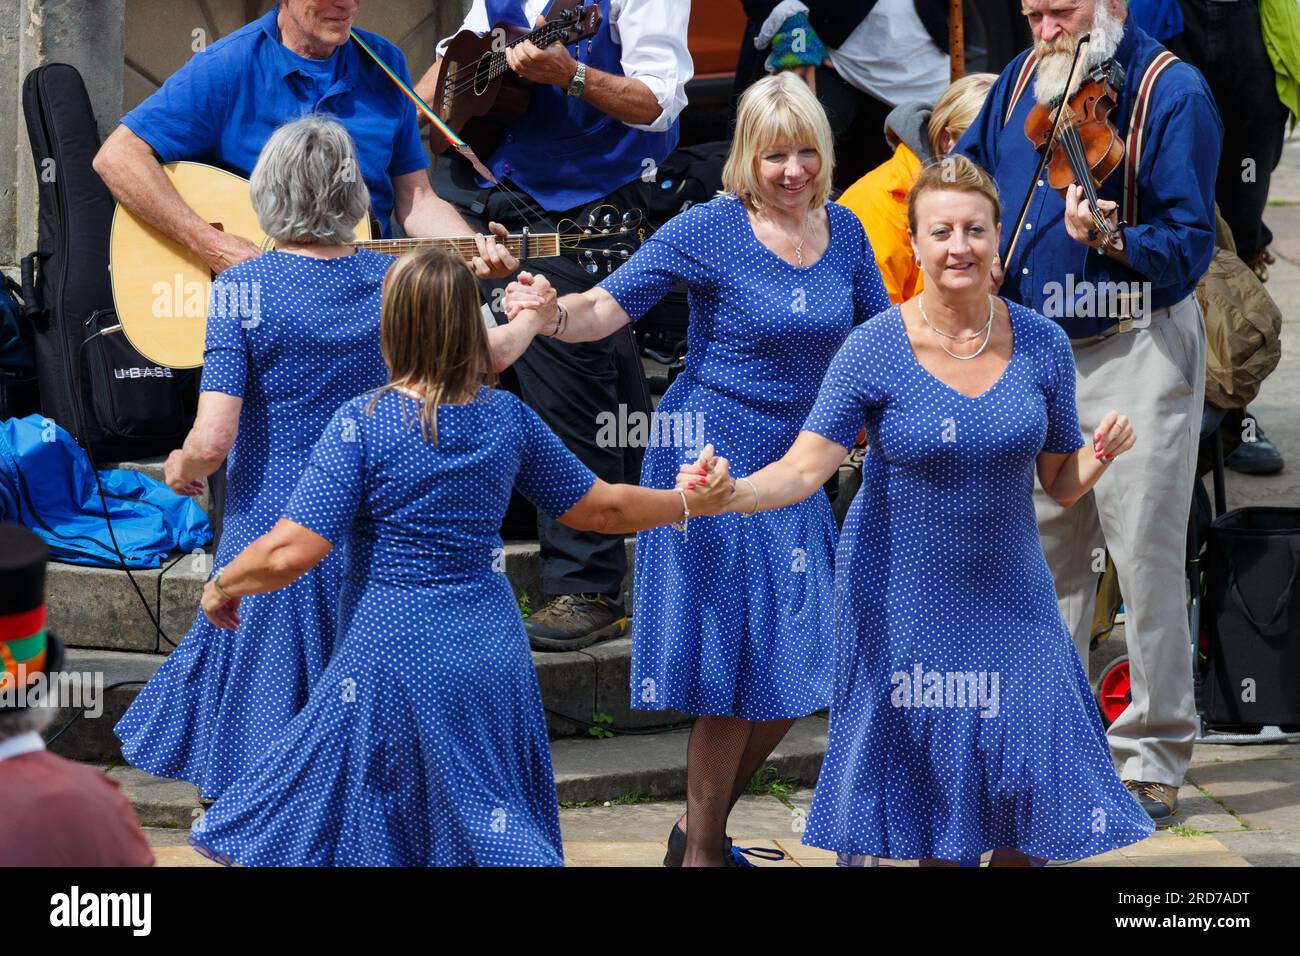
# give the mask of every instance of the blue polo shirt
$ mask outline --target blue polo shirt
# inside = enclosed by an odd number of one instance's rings
[[[347,128],[356,145],[359,165],[370,193],[372,210],[387,236],[394,203],[393,177],[427,168],[429,162],[420,137],[415,107],[355,42],[348,41],[322,62],[302,57],[281,44],[276,8],[193,56],[151,96],[123,118],[122,123],[148,143],[164,162],[186,160],[209,163],[246,177],[250,175],[263,146],[277,127],[313,112],[327,114]],[[409,81],[404,56],[396,46],[368,31],[357,31],[396,72]]]
[[[1115,322],[1112,315],[1094,315],[1107,299],[1098,293],[1102,283],[1126,283],[1112,288],[1145,289],[1151,310],[1167,307],[1190,296],[1213,256],[1215,232],[1214,195],[1223,129],[1214,101],[1201,74],[1188,63],[1175,63],[1159,77],[1151,94],[1145,141],[1137,176],[1138,220],[1124,228],[1125,249],[1131,269],[1070,238],[1063,224],[1064,198],[1044,183],[1032,181],[1040,157],[1024,133],[1025,120],[1035,103],[1031,81],[1005,126],[1003,120],[1026,50],[1005,69],[992,88],[978,117],[954,148],[994,175],[1003,205],[1003,249],[1030,186],[1035,187],[1023,231],[1011,262],[1003,263],[1006,274],[1002,294],[1060,322],[1072,339],[1094,336]],[[1125,70],[1125,83],[1111,120],[1125,137],[1140,78],[1147,64],[1164,48],[1128,20],[1115,57]],[[1100,186],[1099,197],[1121,203],[1123,171],[1122,165]]]

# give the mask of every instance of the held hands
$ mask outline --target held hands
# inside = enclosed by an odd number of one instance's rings
[[[1077,184],[1072,184],[1067,190],[1065,199],[1066,207],[1064,217],[1065,226],[1070,237],[1090,248],[1098,249],[1107,245],[1106,237],[1097,227],[1097,222],[1090,203],[1084,198],[1083,188]],[[1107,200],[1099,200],[1099,210],[1103,220],[1110,222],[1112,226],[1118,226],[1117,202]]]
[[[530,313],[539,324],[538,331],[544,328],[553,328],[558,314],[556,291],[544,275],[521,271],[516,280],[508,285],[503,302],[508,321],[514,321],[525,313]]]
[[[1134,446],[1136,438],[1131,423],[1127,417],[1113,410],[1108,412],[1094,434],[1094,457],[1104,464],[1108,464],[1121,454]]]
[[[504,242],[498,243],[498,239],[504,240],[508,235],[508,230],[499,223],[493,222],[489,224],[490,235],[475,234],[475,243],[479,254],[470,261],[471,269],[479,279],[501,279],[510,276],[519,267],[519,262],[507,249]]]
[[[240,624],[239,607],[240,597],[225,598],[218,592],[214,581],[209,580],[205,586],[202,594],[201,606],[208,620],[215,626],[223,629],[232,630],[236,629]]]
[[[721,514],[726,511],[735,493],[735,484],[730,475],[728,460],[713,454],[714,447],[710,444],[705,446],[695,463],[683,463],[679,470],[676,487],[688,494],[692,516],[704,516]]]
[[[514,73],[530,81],[568,88],[577,70],[577,64],[563,43],[552,43],[545,47],[538,47],[529,40],[514,46],[508,46],[505,51],[507,65]],[[547,20],[539,15],[535,26],[543,26]]]

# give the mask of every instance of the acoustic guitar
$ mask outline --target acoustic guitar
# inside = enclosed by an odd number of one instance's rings
[[[531,84],[514,74],[507,65],[505,50],[528,41],[541,48],[557,42],[568,46],[595,36],[603,21],[598,4],[581,5],[582,0],[554,0],[548,10],[548,20],[543,26],[530,30],[508,23],[498,24],[487,33],[480,34],[469,30],[461,31],[448,42],[430,105],[444,122],[473,148],[476,154],[486,157],[494,150],[506,127],[525,112],[529,104]],[[450,147],[450,141],[441,136],[432,136],[430,146],[439,155]]]
[[[113,299],[122,330],[136,350],[156,365],[177,368],[201,367],[213,275],[206,261],[118,204],[114,213],[110,242],[110,264]],[[594,273],[629,257],[639,241],[640,210],[622,213],[607,204],[589,211],[582,224],[566,219],[557,224],[558,232],[511,234],[503,244],[521,263],[529,259],[575,255],[587,271]],[[161,167],[183,200],[210,224],[269,249],[269,241],[259,225],[252,203],[247,179],[212,166],[191,162],[173,162]],[[459,255],[469,262],[478,252],[473,236],[432,238],[374,239],[368,217],[356,225],[354,246],[395,255],[432,247]]]

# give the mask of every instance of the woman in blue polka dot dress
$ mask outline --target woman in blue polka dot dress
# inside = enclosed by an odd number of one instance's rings
[[[1116,775],[1090,687],[1056,605],[1054,585],[1039,542],[1032,499],[1035,472],[1050,496],[1068,507],[1135,441],[1128,419],[1112,411],[1084,448],[1074,402],[1074,365],[1070,344],[1059,326],[1036,313],[987,294],[1000,217],[996,189],[988,177],[964,157],[924,170],[910,196],[911,241],[925,272],[925,294],[881,313],[851,333],[833,361],[800,437],[783,459],[736,483],[737,510],[781,508],[808,495],[832,472],[864,423],[870,439],[862,486],[847,515],[837,553],[836,596],[838,638],[828,746],[803,840],[851,859],[873,856],[969,866],[991,849],[998,865],[1022,865],[1094,855],[1141,840],[1152,832],[1152,821]]]
[[[218,627],[236,627],[249,596],[291,587],[346,541],[336,651],[303,710],[194,826],[191,841],[215,858],[251,865],[561,865],[563,858],[545,716],[531,653],[505,569],[499,529],[514,485],[543,511],[572,527],[618,534],[720,511],[731,493],[724,467],[704,485],[685,490],[655,490],[600,482],[516,396],[481,386],[490,355],[475,280],[461,262],[438,251],[399,260],[386,284],[380,333],[392,376],[385,387],[342,404],[326,427],[278,524],[220,571],[204,592],[203,609]]]
[[[169,456],[165,477],[176,491],[196,495],[229,451],[224,526],[214,563],[218,568],[274,524],[331,412],[345,399],[382,383],[387,377],[378,346],[378,312],[383,279],[394,259],[345,245],[369,204],[364,181],[340,181],[334,172],[354,160],[354,147],[341,125],[311,117],[280,128],[269,140],[252,175],[252,196],[261,224],[278,248],[224,271],[212,288],[198,419],[183,448]],[[115,728],[126,760],[153,775],[187,780],[199,786],[202,798],[213,800],[246,769],[305,702],[331,653],[339,564],[334,557],[290,588],[249,601],[238,634],[220,632],[199,613],[192,628],[145,686]],[[337,182],[335,189],[321,190],[322,182]]]
[[[649,238],[635,255],[589,293],[563,297],[560,338],[569,341],[595,340],[640,317],[679,282],[687,285],[691,312],[686,366],[659,403],[641,474],[644,487],[670,488],[682,463],[696,459],[700,443],[710,440],[741,475],[779,456],[796,436],[831,358],[852,327],[886,306],[889,300],[862,227],[850,210],[826,201],[831,181],[831,135],[823,109],[804,83],[788,73],[754,83],[739,103],[736,136],[723,175],[729,193],[681,213]],[[658,528],[637,537],[631,703],[637,709],[673,709],[697,716],[688,746],[687,813],[670,834],[667,865],[720,865],[730,858],[724,844],[726,818],[745,787],[795,719],[826,707],[830,699],[833,632],[833,551],[837,533],[828,498],[821,493],[798,505],[751,520],[733,516],[704,523],[686,540]],[[507,293],[507,314],[534,307],[555,315],[544,279],[523,276]]]

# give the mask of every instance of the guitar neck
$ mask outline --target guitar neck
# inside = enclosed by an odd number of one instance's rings
[[[468,262],[479,253],[473,236],[452,237],[416,238],[369,240],[354,242],[354,246],[397,256],[430,248],[440,249],[457,255]],[[498,243],[504,245],[508,252],[519,260],[560,256],[559,233],[530,233],[527,237],[527,254],[523,255],[524,237],[519,234],[511,234],[503,240],[498,238]]]

